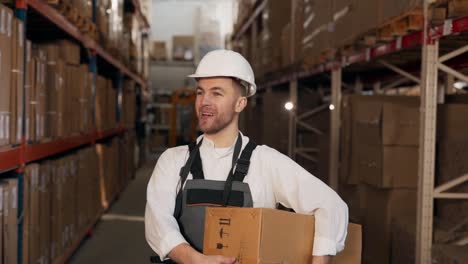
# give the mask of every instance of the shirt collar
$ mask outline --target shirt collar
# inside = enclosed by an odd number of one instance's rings
[[[236,142],[238,137],[236,137],[231,146],[230,146],[226,148],[216,148],[214,142],[211,140],[202,135],[197,138],[197,142],[199,142],[203,137],[203,141],[201,147],[201,148],[205,148],[208,149],[213,150],[221,155],[228,155],[232,153],[234,151],[235,145]],[[245,145],[245,139],[242,133],[242,132],[239,131],[239,135],[241,136],[243,140],[243,144],[241,145]]]

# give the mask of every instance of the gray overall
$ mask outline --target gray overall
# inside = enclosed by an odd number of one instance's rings
[[[252,195],[248,184],[243,181],[248,172],[250,163],[250,158],[257,145],[250,140],[239,157],[242,145],[242,139],[240,134],[235,145],[233,156],[232,167],[229,173],[226,181],[205,180],[200,155],[199,148],[203,139],[197,144],[193,143],[189,145],[190,155],[185,165],[182,167],[180,172],[181,182],[179,191],[177,195],[174,216],[177,219],[181,233],[190,245],[201,253],[203,249],[203,245],[205,221],[205,209],[208,207],[226,206],[237,207],[253,207]],[[171,261],[161,261],[156,257],[153,263],[175,263]],[[193,180],[187,180],[189,172],[193,175]]]

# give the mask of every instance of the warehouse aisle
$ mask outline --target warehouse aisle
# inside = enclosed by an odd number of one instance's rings
[[[142,263],[149,263],[149,257],[152,251],[146,242],[144,234],[144,224],[143,220],[146,200],[146,187],[157,159],[153,159],[137,171],[136,178],[129,185],[119,198],[96,226],[93,236],[89,238],[84,242],[71,259],[69,263],[74,264],[78,264],[111,263],[115,264]]]

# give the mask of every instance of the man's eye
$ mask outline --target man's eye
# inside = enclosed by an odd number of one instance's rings
[[[214,95],[217,96],[222,96],[222,94],[217,92],[215,92]]]
[[[196,95],[202,95],[204,93],[202,91],[198,91],[197,90]]]

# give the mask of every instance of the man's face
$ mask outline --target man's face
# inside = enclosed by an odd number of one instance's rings
[[[197,94],[195,107],[199,123],[200,130],[207,134],[215,134],[224,129],[234,121],[238,113],[242,111],[245,106],[246,97],[241,97],[240,91],[236,87],[234,81],[230,78],[205,78],[198,80]]]

